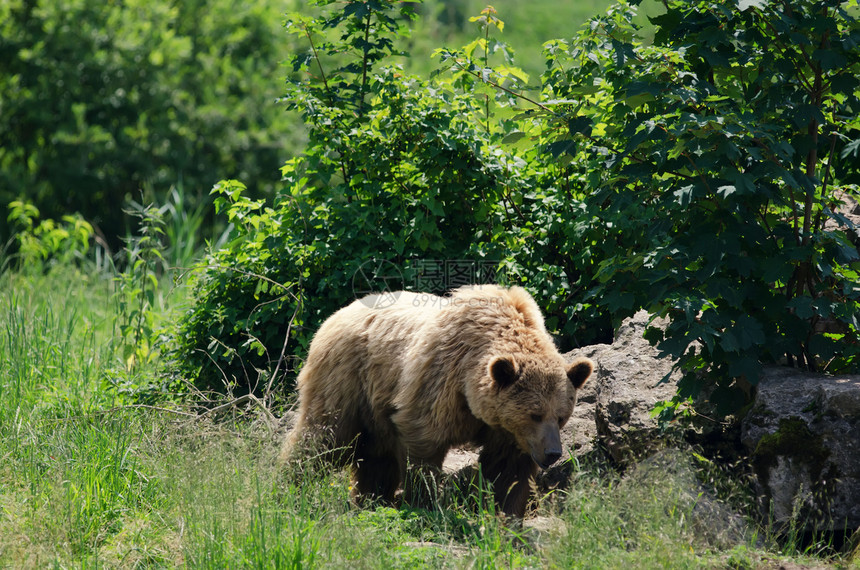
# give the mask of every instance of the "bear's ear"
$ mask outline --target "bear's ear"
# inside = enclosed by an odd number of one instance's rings
[[[495,384],[501,389],[508,387],[515,383],[519,376],[519,368],[512,357],[497,357],[492,360],[489,365],[489,373]]]
[[[587,358],[581,357],[574,360],[567,368],[567,376],[575,388],[578,389],[583,385],[593,372],[593,364],[591,360]]]

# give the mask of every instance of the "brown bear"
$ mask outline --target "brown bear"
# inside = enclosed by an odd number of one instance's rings
[[[497,503],[505,514],[523,518],[529,498],[530,484],[539,467],[547,468],[563,455],[559,432],[571,415],[579,389],[592,373],[593,363],[585,357],[566,365],[546,330],[539,308],[525,289],[485,285],[457,289],[448,297],[402,292],[363,298],[336,312],[324,322],[311,343],[308,358],[298,377],[299,406],[297,422],[285,445],[281,459],[286,459],[304,438],[316,439],[328,448],[347,451],[329,455],[353,466],[353,492],[357,499],[376,498],[391,502],[406,477],[406,462],[438,471],[450,448],[469,443],[481,446],[480,462],[484,478],[492,481]]]

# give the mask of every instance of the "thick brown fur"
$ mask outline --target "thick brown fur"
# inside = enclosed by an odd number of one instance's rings
[[[506,514],[523,517],[529,498],[530,481],[540,466],[547,467],[562,455],[559,430],[567,422],[575,405],[577,390],[591,374],[594,364],[584,357],[566,365],[545,328],[539,307],[524,289],[486,286],[460,288],[447,297],[401,292],[393,305],[377,309],[369,298],[351,303],[324,322],[312,341],[308,358],[298,378],[299,408],[297,424],[284,445],[282,459],[293,455],[305,439],[317,440],[330,449],[346,450],[331,456],[338,462],[352,464],[355,496],[393,501],[406,476],[406,462],[439,470],[450,447],[470,443],[482,446],[480,460],[484,478],[495,482],[496,500]]]

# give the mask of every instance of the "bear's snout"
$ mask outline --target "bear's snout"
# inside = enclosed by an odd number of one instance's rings
[[[531,455],[535,462],[542,468],[546,469],[560,459],[562,453],[559,428],[554,423],[547,422],[541,427],[538,445],[533,446]]]
[[[555,463],[562,455],[560,450],[546,450],[544,457],[544,461],[541,467],[545,469]]]

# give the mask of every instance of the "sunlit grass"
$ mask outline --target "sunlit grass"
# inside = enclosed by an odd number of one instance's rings
[[[410,41],[410,56],[406,63],[407,69],[425,76],[432,70],[439,67],[439,61],[431,58],[432,52],[438,47],[457,48],[467,44],[482,34],[478,23],[469,21],[471,17],[478,16],[487,5],[491,5],[497,10],[497,16],[505,23],[503,31],[494,33],[494,37],[510,46],[515,51],[516,63],[529,74],[531,85],[537,85],[539,76],[545,69],[545,61],[541,47],[543,43],[555,39],[571,39],[590,18],[603,13],[614,3],[610,0],[588,0],[573,2],[536,1],[530,2],[469,0],[465,2],[447,2],[440,0],[430,0],[419,7],[421,16],[412,24],[413,30]],[[652,32],[648,17],[661,13],[663,9],[658,0],[645,0],[639,5],[636,23],[643,27],[643,36],[647,38]]]

